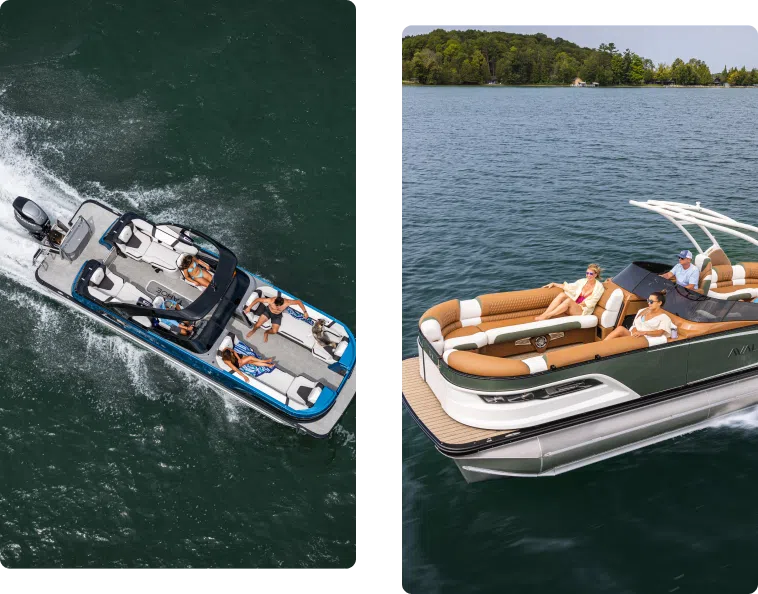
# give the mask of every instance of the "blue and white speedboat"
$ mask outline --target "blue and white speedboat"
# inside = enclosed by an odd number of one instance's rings
[[[166,358],[271,419],[321,438],[329,434],[355,396],[355,339],[348,327],[308,304],[290,304],[281,316],[279,332],[263,337],[272,324],[269,319],[248,339],[246,335],[265,310],[259,302],[249,313],[244,310],[257,298],[281,297],[297,299],[237,265],[235,254],[202,232],[171,223],[156,224],[135,213],[122,214],[97,201],[85,201],[68,223],[52,222],[42,209],[30,200],[19,196],[14,202],[15,219],[41,243],[34,259],[36,280],[48,290],[70,302],[75,308],[156,354]],[[221,356],[225,349],[263,359],[273,359],[274,367],[248,364],[234,371]],[[182,269],[183,261],[191,259],[199,271],[191,275]]]

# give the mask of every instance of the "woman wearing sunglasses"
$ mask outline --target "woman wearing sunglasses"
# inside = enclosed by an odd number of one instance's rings
[[[630,330],[620,326],[610,333],[605,340],[631,336],[636,337],[648,336],[651,337],[659,337],[665,335],[667,339],[671,339],[671,333],[673,324],[662,308],[666,301],[666,291],[652,293],[648,299],[648,307],[639,311]]]
[[[555,298],[544,313],[536,317],[535,321],[545,320],[565,314],[572,315],[591,315],[604,292],[605,288],[600,280],[601,268],[596,264],[590,264],[587,268],[586,277],[573,283],[550,283],[542,288],[562,287],[564,291]]]

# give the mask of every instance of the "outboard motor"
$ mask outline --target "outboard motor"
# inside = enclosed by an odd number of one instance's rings
[[[19,196],[14,200],[13,205],[15,217],[18,223],[28,231],[34,237],[40,242],[47,237],[52,227],[51,222],[48,216],[36,203],[29,199]]]

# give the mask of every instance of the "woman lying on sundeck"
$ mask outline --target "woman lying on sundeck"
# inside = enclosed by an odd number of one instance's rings
[[[213,272],[211,272],[210,265],[203,261],[186,253],[179,265],[180,271],[186,280],[192,284],[195,284],[204,288],[208,287],[213,277]]]
[[[252,356],[240,356],[237,352],[230,348],[226,348],[221,353],[221,358],[224,363],[242,376],[245,381],[249,381],[249,377],[240,369],[246,365],[254,365],[254,366],[270,368],[274,367],[273,358],[262,359]]]

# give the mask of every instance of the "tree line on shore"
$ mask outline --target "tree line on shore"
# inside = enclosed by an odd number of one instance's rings
[[[584,48],[558,37],[553,39],[542,33],[531,35],[473,30],[451,31],[437,29],[429,33],[404,37],[402,43],[402,73],[404,82],[410,80],[429,85],[498,83],[511,85],[528,84],[568,84],[578,77],[589,83],[596,82],[602,86],[655,84],[712,85],[716,76],[720,82],[738,86],[758,84],[758,68],[750,70],[724,67],[722,73],[712,74],[704,61],[693,58],[686,62],[678,58],[671,64],[657,64],[627,49],[623,53],[612,43],[602,44],[596,49]]]

